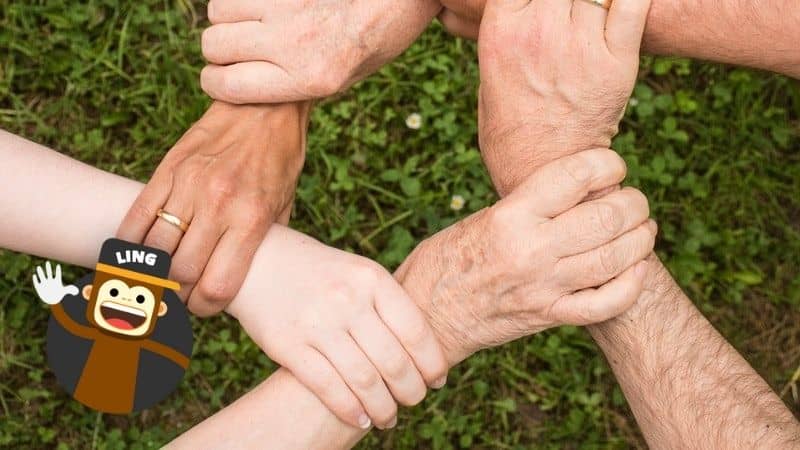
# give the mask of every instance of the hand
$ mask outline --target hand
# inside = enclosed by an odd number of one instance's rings
[[[441,8],[437,0],[360,0],[341,2],[318,0],[210,0],[207,13],[212,26],[202,34],[202,52],[210,64],[201,72],[201,83],[204,91],[213,98],[233,103],[274,103],[322,98],[341,92],[395,58],[418,37]]]
[[[511,191],[529,172],[531,168],[564,154],[566,149],[573,151],[609,146],[614,136],[635,82],[639,63],[639,49],[650,0],[614,0],[609,12],[584,0],[567,1],[561,0],[489,0],[481,25],[479,44],[481,83],[479,102],[479,137],[486,164],[501,195]]]
[[[129,211],[118,231],[118,238],[159,248],[173,255],[170,278],[182,283],[181,297],[188,300],[188,308],[196,314],[203,316],[219,312],[234,298],[245,278],[255,252],[273,221],[287,223],[298,177],[304,161],[305,149],[305,133],[309,109],[308,105],[254,106],[236,106],[215,102],[201,119],[188,131],[168,153],[147,185]],[[179,228],[156,217],[159,208],[190,224],[185,234]]]
[[[76,296],[79,292],[79,289],[73,285],[64,286],[62,280],[62,275],[60,265],[56,265],[56,271],[54,276],[50,261],[46,262],[46,275],[41,266],[37,266],[36,270],[38,275],[34,274],[32,278],[37,295],[48,305],[55,305],[59,303],[68,295]]]
[[[368,429],[371,421],[381,428],[393,427],[396,422],[397,407],[393,399],[406,406],[417,404],[426,395],[426,386],[442,387],[448,368],[441,348],[423,314],[389,273],[379,265],[367,259],[331,248],[298,233],[276,227],[269,233],[287,233],[295,238],[274,239],[269,235],[258,253],[271,256],[262,258],[257,255],[258,285],[270,287],[268,292],[243,292],[226,310],[238,319],[249,336],[275,361],[288,369],[343,421],[354,426]]]
[[[625,311],[641,293],[647,264],[644,260],[653,249],[656,231],[655,222],[648,220],[649,210],[647,200],[639,191],[628,188],[616,191],[602,198],[581,203],[587,194],[620,183],[625,175],[625,162],[612,150],[586,150],[560,159],[541,168],[510,195],[490,208],[479,212],[423,242],[402,265],[396,275],[427,316],[452,365],[481,349],[495,346],[560,325],[585,325],[605,321]]]

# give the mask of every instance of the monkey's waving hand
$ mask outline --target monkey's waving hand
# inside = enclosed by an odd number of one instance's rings
[[[48,305],[54,305],[58,304],[68,295],[78,295],[79,289],[73,285],[64,286],[62,279],[61,269],[60,265],[56,265],[56,270],[54,276],[50,262],[46,263],[46,274],[40,265],[36,269],[38,275],[33,275],[33,279],[34,287],[38,296]]]

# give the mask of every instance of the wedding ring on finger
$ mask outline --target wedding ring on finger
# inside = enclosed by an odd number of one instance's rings
[[[164,209],[160,209],[157,213],[157,217],[174,226],[180,229],[184,233],[188,230],[189,224],[185,222],[176,216],[163,210]]]
[[[609,10],[611,6],[613,0],[581,0],[587,2],[596,6],[598,6],[606,10]]]

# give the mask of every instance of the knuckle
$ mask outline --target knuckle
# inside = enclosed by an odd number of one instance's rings
[[[366,391],[371,389],[377,385],[381,380],[381,378],[377,372],[373,367],[359,367],[352,371],[352,379],[354,384],[358,389]]]
[[[403,379],[409,371],[411,362],[402,354],[393,354],[388,357],[385,363],[385,367],[384,368],[386,377],[395,380]]]
[[[228,202],[235,197],[236,190],[235,183],[229,178],[225,176],[215,176],[210,179],[207,185],[206,190],[208,199],[216,208]]]
[[[197,288],[202,299],[207,303],[218,305],[225,305],[231,300],[232,300],[236,293],[236,289],[234,285],[224,277],[206,277],[201,279],[197,287]]]
[[[575,185],[582,186],[586,185],[592,178],[593,174],[593,168],[591,160],[585,155],[579,153],[568,158],[563,158],[561,165],[561,169],[570,179]]]
[[[596,202],[594,214],[597,218],[602,231],[610,235],[616,235],[621,229],[624,224],[624,216],[617,206],[609,202]]]
[[[385,269],[381,266],[370,261],[361,261],[350,268],[350,277],[356,285],[364,287],[376,287],[380,281],[387,276]]]
[[[247,232],[252,233],[264,233],[270,222],[271,213],[270,215],[268,208],[258,205],[252,204],[244,207],[242,211],[239,214],[238,220],[239,226]]]
[[[518,219],[518,209],[510,202],[505,202],[501,203],[497,203],[487,210],[487,218],[490,235],[495,239],[502,239],[508,236],[510,232],[514,228],[514,224]]]
[[[603,274],[606,278],[617,274],[621,268],[621,254],[620,249],[616,249],[609,245],[601,247],[598,251],[598,266],[599,273]]]
[[[194,285],[198,282],[202,274],[203,266],[193,261],[187,260],[178,260],[173,263],[173,267],[172,269],[175,280],[182,284]]]
[[[330,64],[321,61],[312,68],[307,83],[307,90],[313,97],[326,97],[338,94],[345,90],[348,78],[343,69],[332,69],[332,67],[341,67],[341,63],[336,61],[331,61]]]
[[[644,210],[645,216],[649,216],[650,212],[649,207],[649,202],[646,196],[640,190],[633,188],[625,188],[625,192],[631,197],[630,204],[634,206],[637,206]]]

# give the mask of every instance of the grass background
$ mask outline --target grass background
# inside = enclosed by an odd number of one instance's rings
[[[800,89],[797,83],[775,75],[681,60],[644,57],[639,82],[615,146],[630,164],[629,182],[646,192],[661,228],[658,251],[691,298],[797,412],[800,357],[800,157]],[[475,109],[478,80],[474,44],[449,37],[434,25],[402,58],[339,98],[325,103],[314,112],[306,166],[292,225],[330,244],[374,258],[391,268],[398,264],[418,240],[495,200],[477,150]],[[145,182],[166,151],[209,104],[197,85],[204,4],[187,0],[84,0],[0,0],[0,126],[101,168]],[[403,411],[398,429],[370,434],[362,448],[624,448],[645,446],[611,372],[586,332],[568,327],[534,336],[496,350],[479,353],[451,373],[449,385],[416,408]],[[196,342],[193,362],[181,388],[157,408],[125,418],[96,414],[73,401],[58,388],[43,359],[47,311],[37,300],[28,279],[36,259],[0,250],[0,448],[155,448],[249,390],[275,368],[230,318],[194,321]],[[404,126],[406,116],[416,111],[423,116],[423,127],[416,132]],[[454,193],[468,200],[462,212],[448,208]]]

